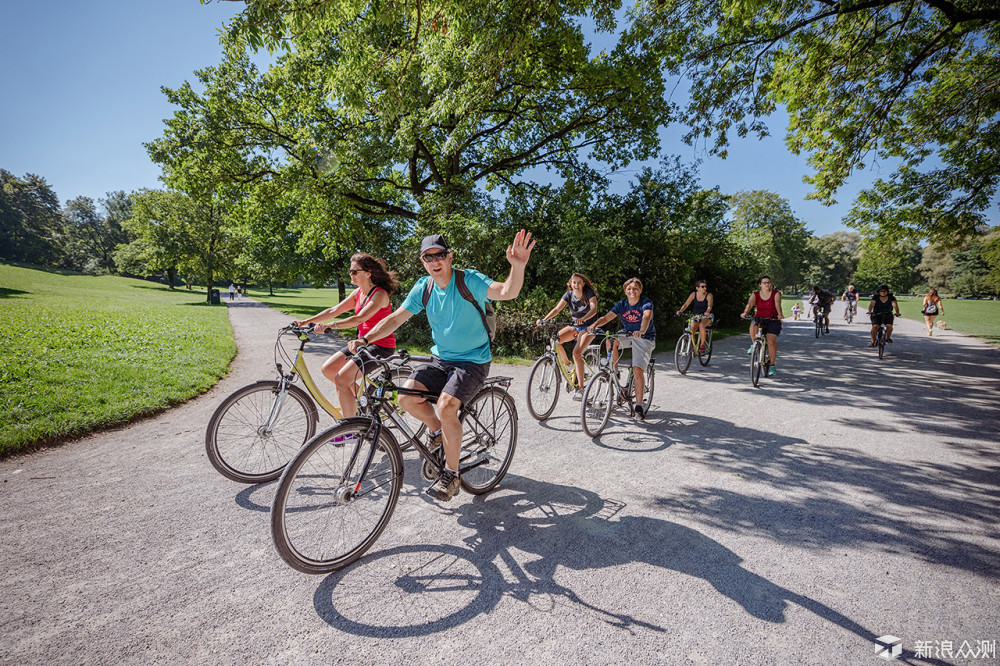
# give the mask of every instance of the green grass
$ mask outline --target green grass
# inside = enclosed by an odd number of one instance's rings
[[[207,306],[204,291],[174,290],[144,281],[105,276],[100,277],[36,270],[0,262],[0,457],[128,421],[139,415],[152,413],[206,391],[224,374],[236,350],[225,307]]]
[[[1000,301],[953,299],[943,299],[944,314],[938,317],[937,322],[945,321],[949,329],[980,338],[993,346],[1000,346]],[[911,319],[924,323],[924,318],[920,312],[922,305],[922,297],[910,299],[906,298],[898,298],[900,311],[905,318]]]

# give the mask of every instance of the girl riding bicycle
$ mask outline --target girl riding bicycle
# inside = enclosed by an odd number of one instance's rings
[[[701,279],[695,283],[695,289],[677,312],[678,315],[682,314],[690,304],[695,322],[691,332],[697,335],[696,340],[700,351],[705,351],[707,347],[707,330],[715,318],[712,312],[714,301],[713,295],[707,291],[707,281]]]
[[[747,353],[753,353],[753,341],[757,334],[758,318],[762,319],[761,324],[765,334],[771,365],[768,371],[768,375],[772,376],[776,374],[777,339],[781,331],[781,321],[783,314],[781,302],[781,292],[774,289],[771,279],[765,275],[758,279],[758,290],[751,293],[746,306],[741,316],[746,318],[751,308],[756,307],[756,315],[750,326],[751,345]]]
[[[359,337],[363,337],[373,326],[391,313],[390,295],[399,288],[399,282],[395,271],[389,271],[384,260],[365,253],[358,253],[351,257],[350,268],[351,282],[358,287],[339,304],[305,320],[295,321],[298,325],[317,324],[315,330],[321,333],[331,329],[338,330],[358,327]],[[356,403],[357,383],[363,374],[362,361],[355,355],[350,362],[343,352],[337,352],[322,365],[322,374],[335,384],[342,413],[345,418],[356,416]],[[368,350],[370,354],[382,358],[392,355],[396,346],[395,335],[390,335],[375,342]],[[354,314],[329,325],[325,322],[347,312],[353,307]]]
[[[594,334],[586,330],[598,318],[598,300],[596,291],[589,279],[581,274],[575,273],[570,276],[567,286],[568,291],[562,296],[558,304],[542,319],[538,320],[537,324],[551,320],[568,305],[573,325],[562,328],[558,333],[558,342],[556,349],[561,363],[568,366],[568,360],[562,344],[575,338],[576,342],[573,352],[573,357],[576,369],[576,389],[572,397],[576,402],[582,399],[584,372],[583,353],[594,338]]]

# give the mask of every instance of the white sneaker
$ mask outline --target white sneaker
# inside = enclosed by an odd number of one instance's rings
[[[583,398],[583,390],[578,388],[573,392],[572,397],[573,401],[581,402]]]

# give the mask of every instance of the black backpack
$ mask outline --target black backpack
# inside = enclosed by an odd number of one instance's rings
[[[464,271],[457,269],[453,269],[455,274],[456,286],[461,296],[473,305],[479,313],[491,343],[495,336],[497,325],[497,320],[495,312],[495,306],[491,301],[487,300],[485,304],[485,311],[478,303],[467,286],[464,279]],[[425,286],[422,297],[422,305],[426,309],[434,284],[433,278],[429,278]]]

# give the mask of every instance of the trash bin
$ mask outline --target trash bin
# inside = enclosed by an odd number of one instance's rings
[[[221,302],[220,293],[220,289],[211,289],[210,295],[210,299],[211,305],[219,305]]]

